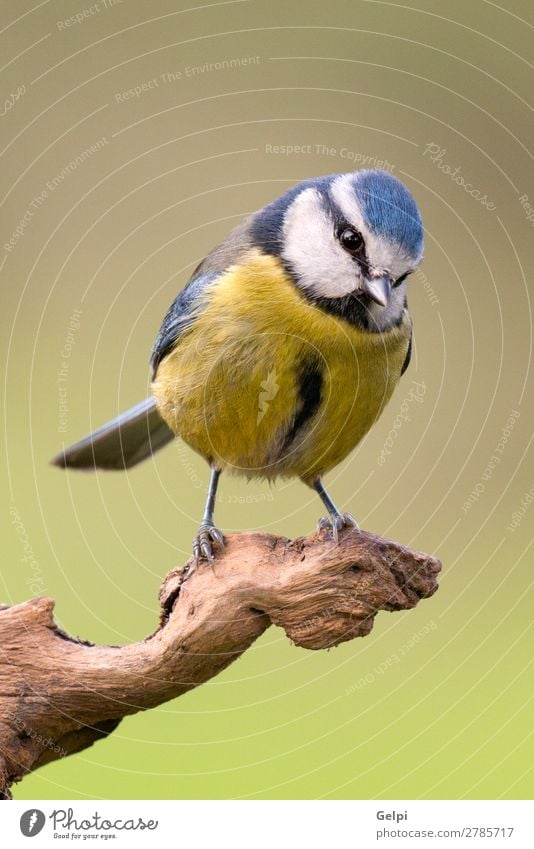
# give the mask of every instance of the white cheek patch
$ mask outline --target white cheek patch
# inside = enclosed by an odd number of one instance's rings
[[[331,193],[337,205],[348,222],[360,231],[365,241],[367,258],[370,265],[377,276],[388,272],[393,280],[402,275],[411,265],[410,261],[398,246],[383,237],[378,237],[367,228],[363,221],[360,208],[354,193],[353,182],[354,174],[344,174],[335,179],[331,187]]]
[[[283,226],[283,246],[282,256],[296,272],[300,286],[316,297],[342,297],[359,288],[360,283],[358,266],[341,246],[335,236],[333,223],[324,208],[319,192],[313,188],[307,188],[298,195],[286,213]]]

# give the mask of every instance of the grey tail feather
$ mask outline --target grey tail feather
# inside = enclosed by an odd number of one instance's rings
[[[51,461],[52,464],[63,468],[123,470],[135,465],[151,455],[173,439],[174,434],[159,415],[154,398],[147,398],[80,441],[66,448]]]

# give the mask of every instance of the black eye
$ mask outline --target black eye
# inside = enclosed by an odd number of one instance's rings
[[[339,235],[339,240],[343,248],[350,253],[357,253],[362,249],[364,242],[360,233],[350,228],[344,228]]]
[[[394,284],[392,285],[395,287],[399,285],[408,277],[411,272],[409,271],[408,271],[395,280]]]

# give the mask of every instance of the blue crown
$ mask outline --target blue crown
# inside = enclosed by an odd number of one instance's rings
[[[366,224],[375,235],[382,236],[398,244],[412,257],[419,257],[423,248],[423,225],[417,205],[404,184],[386,171],[359,171],[354,175],[353,186]]]

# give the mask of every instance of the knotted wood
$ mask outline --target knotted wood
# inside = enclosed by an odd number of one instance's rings
[[[409,609],[436,591],[439,560],[368,532],[344,531],[337,546],[324,532],[292,541],[267,534],[239,534],[226,537],[225,551],[213,564],[173,569],[164,580],[160,590],[161,619],[158,629],[143,641],[121,647],[99,646],[70,637],[53,622],[54,601],[48,598],[33,599],[12,607],[0,607],[0,795],[10,799],[10,786],[32,770],[48,762],[86,748],[114,730],[124,716],[159,705],[207,681],[240,656],[270,625],[280,626],[294,644],[309,649],[325,649],[370,633],[377,612]]]

